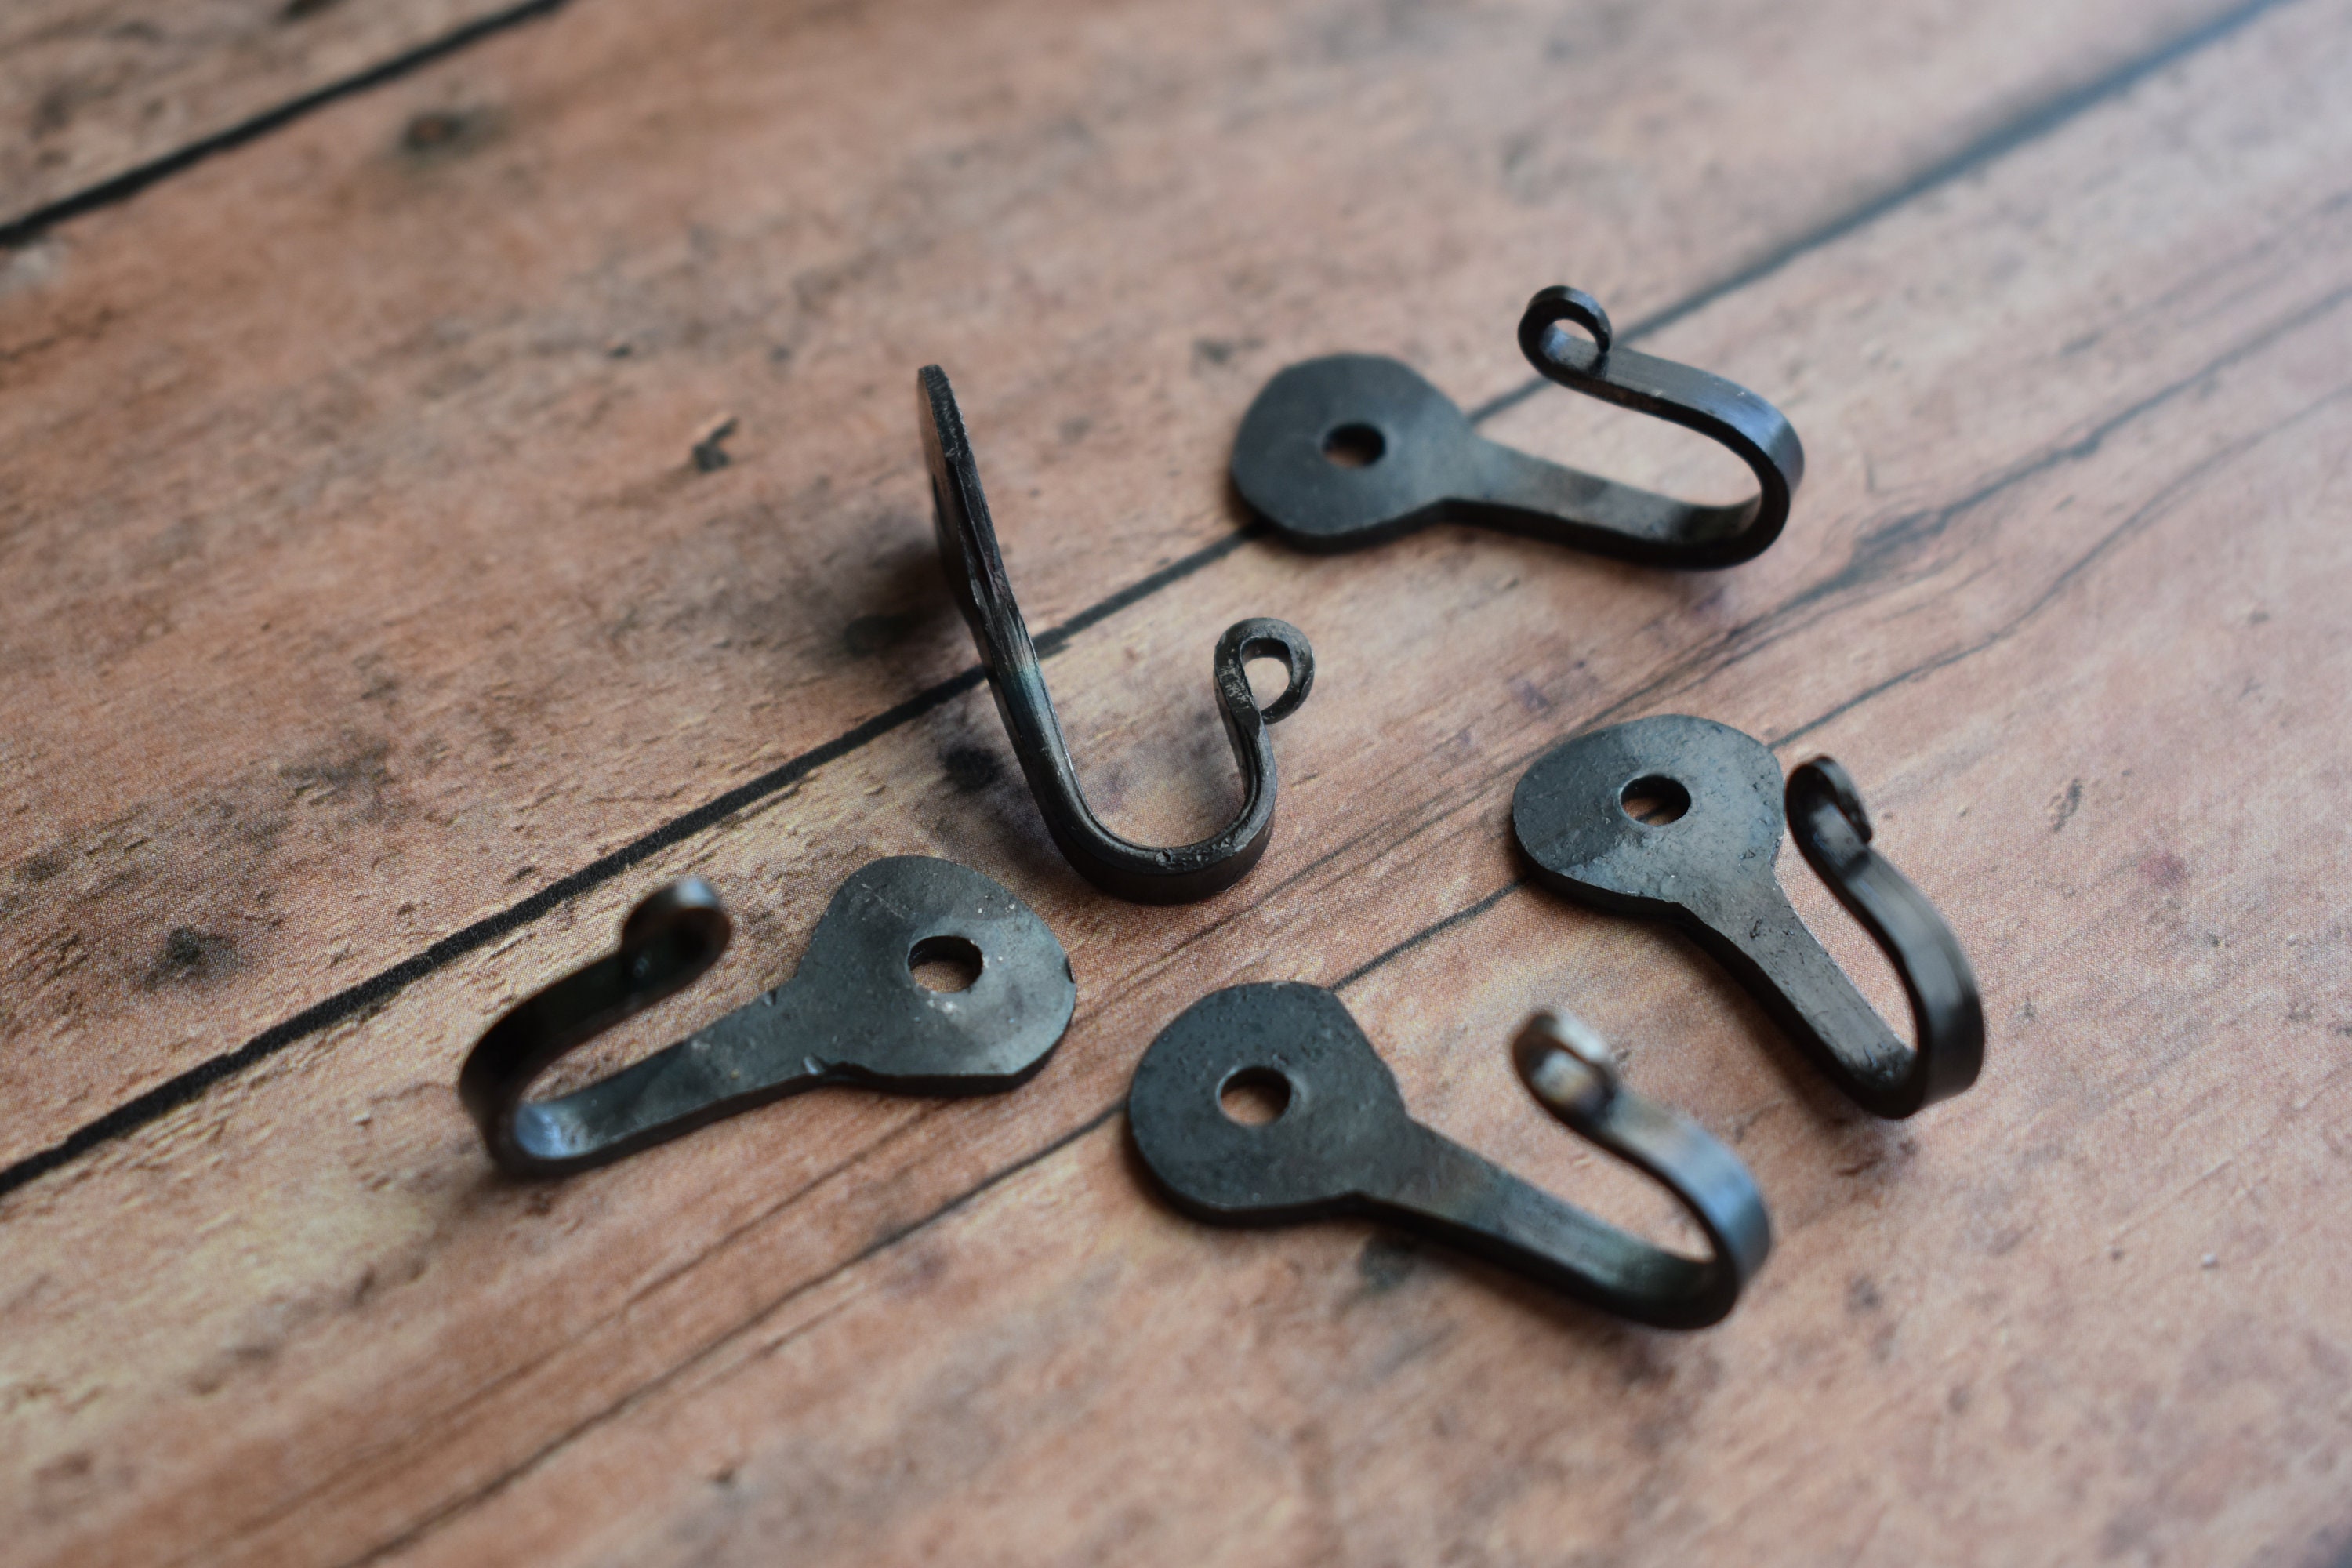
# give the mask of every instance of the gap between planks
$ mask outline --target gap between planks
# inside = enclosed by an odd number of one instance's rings
[[[397,79],[522,24],[547,16],[562,7],[569,0],[525,0],[520,4],[460,26],[446,35],[317,89],[0,224],[0,250],[16,248],[37,239],[56,225],[126,201],[154,184],[283,128],[318,110]]]

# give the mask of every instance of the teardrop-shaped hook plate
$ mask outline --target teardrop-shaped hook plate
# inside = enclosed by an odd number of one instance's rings
[[[1824,757],[1797,768],[1783,787],[1778,761],[1761,742],[1730,727],[1695,717],[1666,714],[1581,735],[1541,757],[1518,784],[1512,808],[1515,835],[1540,882],[1594,908],[1668,920],[1721,961],[1803,1051],[1853,1100],[1878,1116],[1900,1118],[1969,1089],[1979,1072],[1985,1041],[1979,993],[1958,939],[1927,899],[1869,844],[1870,824],[1845,771]],[[1790,907],[1775,869],[1784,817],[1805,857],[1895,967],[1914,1014],[1916,1047],[1898,1039]]]
[[[1390,358],[1345,353],[1290,366],[1267,384],[1244,416],[1234,447],[1231,476],[1246,503],[1295,545],[1333,552],[1383,542],[1439,521],[1486,525],[1648,564],[1692,568],[1725,567],[1752,559],[1779,537],[1803,472],[1802,445],[1780,411],[1750,391],[1704,371],[1614,345],[1609,320],[1597,300],[1575,289],[1554,286],[1535,295],[1518,325],[1521,351],[1540,374],[1561,385],[1692,429],[1734,452],[1757,476],[1758,494],[1743,503],[1713,505],[1684,501],[1539,459],[1481,437],[1459,407],[1408,365]]]
[[[1313,651],[1305,635],[1280,619],[1255,618],[1231,626],[1215,646],[1212,673],[1224,726],[1245,787],[1243,805],[1227,826],[1202,841],[1177,847],[1150,847],[1129,841],[1103,826],[1085,799],[1042,674],[1039,658],[1009,584],[972,451],[945,372],[930,365],[919,377],[919,413],[931,476],[938,543],[947,581],[973,637],[1009,738],[1050,834],[1072,867],[1105,893],[1139,903],[1180,903],[1205,899],[1237,882],[1260,859],[1271,837],[1278,787],[1269,727],[1295,711],[1312,690]],[[1262,709],[1252,691],[1244,666],[1258,657],[1279,659],[1288,674],[1286,689]]]
[[[551,1175],[590,1168],[782,1097],[829,1084],[939,1097],[1005,1092],[1032,1078],[1049,1058],[1073,1015],[1076,990],[1066,955],[1051,930],[1017,898],[982,873],[926,856],[875,860],[852,874],[836,891],[793,979],[677,1044],[578,1090],[547,1101],[523,1099],[531,1082],[571,1050],[693,983],[721,955],[731,930],[715,893],[698,879],[667,885],[640,903],[625,922],[619,948],[525,999],[485,1033],[461,1069],[458,1092],[497,1163],[515,1174]],[[963,990],[931,991],[915,978],[915,965],[940,958],[975,971]]]
[[[1180,1209],[1212,1223],[1272,1225],[1353,1216],[1391,1223],[1472,1253],[1601,1310],[1653,1326],[1696,1329],[1722,1320],[1770,1250],[1770,1230],[1760,1195],[1744,1164],[1692,1121],[1625,1088],[1604,1044],[1577,1021],[1545,1012],[1531,1018],[1513,1047],[1519,1073],[1538,1100],[1573,1131],[1664,1184],[1707,1237],[1709,1257],[1695,1259],[1654,1246],[1551,1196],[1411,1119],[1392,1074],[1335,994],[1302,984],[1257,984],[1222,990],[1198,1002],[1160,1032],[1139,1063],[1129,1097],[1128,1113],[1138,1152]],[[1238,1085],[1266,1093],[1273,1116],[1255,1124],[1231,1116],[1223,1100]]]

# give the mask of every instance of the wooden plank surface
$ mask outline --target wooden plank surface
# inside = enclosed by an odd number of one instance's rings
[[[0,234],[61,216],[109,193],[131,188],[258,132],[362,80],[404,68],[409,61],[471,40],[512,19],[547,11],[558,0],[182,0],[162,6],[124,0],[12,0],[0,21]]]
[[[29,1561],[2336,1562],[2352,1416],[2339,1123],[2352,1034],[2344,823],[2352,4],[2027,24],[1906,6],[1794,24],[1653,7],[1582,41],[1616,39],[1582,79],[1509,12],[1251,15],[1217,40],[1189,12],[992,9],[950,29],[914,7],[778,22],[648,147],[617,96],[700,59],[658,61],[593,5],[61,230],[0,303],[0,342],[81,321],[84,349],[7,361],[17,877],[6,919],[37,940],[163,942],[180,889],[130,843],[151,821],[200,869],[231,864],[191,805],[269,778],[329,811],[297,855],[246,845],[283,934],[148,984],[7,987],[10,1089],[36,1122],[18,1156],[315,1002],[344,964],[383,966],[506,908],[499,843],[545,884],[624,845],[643,858],[43,1167],[0,1205],[0,1441]],[[1211,1233],[1144,1193],[1117,1110],[1151,1034],[1205,991],[1238,979],[1341,985],[1425,1120],[1607,1213],[1655,1220],[1646,1191],[1578,1153],[1508,1081],[1510,1026],[1533,1005],[1568,1001],[1631,1048],[1629,1072],[1738,1144],[1774,1205],[1779,1252],[1723,1328],[1691,1337],[1628,1331],[1364,1227]],[[745,918],[721,972],[604,1058],[644,1047],[787,971],[833,883],[873,854],[948,854],[1030,899],[1069,946],[1081,1007],[1055,1065],[1002,1100],[944,1107],[821,1096],[709,1131],[607,1172],[522,1188],[489,1174],[447,1089],[481,1022],[607,941],[631,900],[665,875],[711,877]],[[1564,233],[1622,320],[1664,319],[1647,344],[1766,392],[1804,433],[1810,476],[1787,540],[1736,573],[1645,573],[1459,530],[1306,559],[1234,536],[1221,457],[1258,380],[1276,364],[1342,346],[1399,352],[1469,402],[1517,381],[1507,333],[1519,296],[1558,271]],[[1517,885],[1508,790],[1533,756],[1579,727],[1691,710],[1853,766],[1881,835],[1968,937],[1988,992],[1994,1050],[1984,1083],[1916,1124],[1854,1117],[1779,1045],[1762,1017],[1688,946]],[[1205,688],[1207,644],[1246,613],[1281,614],[1316,638],[1315,700],[1277,733],[1286,784],[1275,851],[1233,894],[1188,910],[1112,906],[1054,858],[983,694],[950,693],[709,826],[663,823],[953,676],[966,659],[922,555],[910,366],[939,350],[964,388],[1014,570],[1040,626],[1171,560],[1158,590],[1082,628],[1048,665],[1091,786],[1120,821],[1171,837],[1217,814],[1225,767]],[[794,115],[867,105],[919,142],[929,114],[971,117],[769,384],[778,265],[614,253],[684,163],[774,160]],[[238,205],[292,257],[343,149],[347,169],[382,152],[419,102],[577,101],[517,151],[345,177],[343,221],[383,226],[366,279],[271,290],[223,237],[210,311],[181,308],[150,274]],[[1542,451],[1706,484],[1686,447],[1554,395],[1490,425]],[[364,711],[357,675],[289,651],[396,649],[415,708],[384,701],[379,773],[315,779],[285,760]],[[614,362],[533,313],[613,298],[708,337]],[[1558,185],[1522,213],[1504,124],[1572,126]],[[965,68],[951,109],[890,88],[931,49]],[[459,283],[496,331],[434,334],[409,318]],[[829,220],[820,203],[762,195],[773,256]],[[501,748],[451,716],[560,692]],[[739,461],[693,474],[680,443],[730,411]],[[1834,949],[1874,963],[1790,857],[1792,889]],[[166,512],[220,543],[137,563]],[[706,595],[735,574],[764,596],[714,635]],[[556,178],[558,160],[640,160],[607,185]],[[881,132],[834,125],[845,172]],[[608,366],[663,370],[654,391],[620,392]],[[1047,130],[1073,119],[1101,145],[1070,153]]]
[[[16,253],[0,306],[1,572],[28,587],[0,638],[11,703],[0,803],[16,876],[0,893],[8,963],[0,1161],[70,1150],[78,1130],[248,1047],[276,1049],[290,1019],[347,1017],[437,942],[472,950],[568,889],[565,878],[820,749],[970,665],[969,645],[936,595],[908,407],[912,367],[939,359],[957,374],[1009,519],[1007,551],[1032,620],[1049,626],[1234,531],[1223,468],[1234,420],[1261,380],[1294,357],[1364,343],[1408,353],[1470,401],[1524,379],[1505,331],[1535,279],[1570,268],[1631,325],[1768,258],[2168,37],[2200,12],[2122,0],[2054,21],[2028,3],[1901,16],[1860,1],[1792,23],[1697,6],[1565,21],[1548,9],[1251,11],[1217,28],[1150,6],[1069,26],[1058,8],[807,10],[714,2],[673,12],[597,5],[485,44]],[[1147,834],[1170,825],[1099,773],[1089,779],[1117,823]],[[730,468],[698,472],[692,444],[731,416]],[[1783,111],[1814,72],[1856,85],[1802,117]],[[1119,737],[1080,734],[1090,764]]]

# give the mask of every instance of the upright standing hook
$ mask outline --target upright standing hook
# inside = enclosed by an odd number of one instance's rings
[[[1259,984],[1223,989],[1196,1003],[1158,1036],[1139,1065],[1128,1101],[1129,1126],[1141,1157],[1180,1208],[1212,1223],[1278,1225],[1328,1217],[1379,1218],[1465,1249],[1604,1310],[1660,1328],[1701,1328],[1726,1316],[1770,1249],[1769,1221],[1751,1176],[1736,1156],[1687,1118],[1624,1087],[1605,1042],[1576,1019],[1538,1012],[1523,1028],[1512,1049],[1520,1076],[1539,1102],[1571,1130],[1662,1183],[1706,1236],[1711,1256],[1698,1260],[1658,1248],[1522,1181],[1410,1118],[1392,1074],[1336,994],[1306,984]],[[1226,1090],[1257,1087],[1278,1107],[1270,1121],[1237,1121],[1223,1106]]]
[[[1536,371],[1562,386],[1690,428],[1733,451],[1755,472],[1759,492],[1745,503],[1710,505],[1684,501],[1550,463],[1481,437],[1457,405],[1410,367],[1391,358],[1354,354],[1326,357],[1286,368],[1263,389],[1241,423],[1231,474],[1244,500],[1287,539],[1305,549],[1336,551],[1382,542],[1440,521],[1486,525],[1649,564],[1692,568],[1725,567],[1752,559],[1778,538],[1803,472],[1802,445],[1785,417],[1768,401],[1721,376],[1613,345],[1612,326],[1599,301],[1580,290],[1557,285],[1535,294],[1518,325],[1518,345]]]
[[[1013,750],[1054,840],[1071,865],[1097,888],[1118,898],[1143,903],[1191,902],[1210,897],[1240,880],[1263,855],[1272,834],[1278,783],[1268,726],[1293,713],[1310,693],[1314,671],[1312,648],[1304,634],[1279,619],[1254,618],[1233,625],[1216,644],[1212,670],[1225,729],[1245,785],[1242,809],[1224,828],[1194,844],[1163,848],[1135,844],[1108,829],[1084,798],[1042,674],[1039,659],[1009,583],[968,437],[946,374],[931,365],[919,376],[919,412],[932,482],[936,531],[944,573],[977,647]],[[1289,677],[1283,694],[1261,710],[1249,683],[1244,665],[1262,656],[1280,659]]]
[[[1871,827],[1851,780],[1836,763],[1822,757],[1795,769],[1785,784],[1786,821],[1806,859],[1884,951],[1899,974],[1916,1022],[1916,1049],[1897,1038],[1790,907],[1775,871],[1784,818],[1780,767],[1768,747],[1736,729],[1699,718],[1667,714],[1580,735],[1541,757],[1518,784],[1513,805],[1514,834],[1541,882],[1599,909],[1668,919],[1723,963],[1805,1052],[1850,1098],[1876,1115],[1900,1119],[1969,1088],[1980,1069],[1985,1034],[1979,989],[1958,940],[1933,905],[1869,843]],[[1647,802],[1656,820],[1643,820],[1633,808]]]
[[[752,1107],[824,1085],[847,1085],[902,1094],[963,1095],[1008,1091],[1038,1072],[1067,1027],[1076,994],[1066,955],[1049,928],[1013,894],[977,871],[936,858],[898,857],[870,862],[842,883],[813,936],[799,969],[789,981],[684,1040],[580,1089],[551,1100],[525,1100],[528,1086],[564,1054],[693,983],[721,955],[732,930],[714,891],[698,879],[670,884],[643,900],[625,920],[618,949],[557,981],[513,1007],[485,1033],[462,1067],[457,1091],[497,1163],[518,1175],[553,1175],[594,1167]],[[936,959],[978,964],[970,986],[935,993],[913,978],[913,965]]]

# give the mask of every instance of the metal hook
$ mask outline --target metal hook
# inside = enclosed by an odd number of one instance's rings
[[[1537,372],[1562,386],[1690,428],[1731,450],[1751,468],[1759,485],[1755,499],[1728,506],[1690,503],[1550,463],[1481,437],[1459,407],[1413,370],[1395,359],[1346,353],[1285,368],[1264,388],[1243,420],[1232,459],[1232,478],[1248,505],[1302,549],[1337,551],[1382,542],[1440,521],[1486,525],[1644,563],[1689,568],[1721,568],[1752,559],[1779,537],[1804,469],[1802,445],[1785,417],[1769,402],[1722,377],[1612,344],[1612,330],[1600,302],[1580,290],[1557,285],[1536,293],[1518,324],[1518,345]],[[1582,328],[1589,339],[1563,330],[1564,321]]]
[[[1844,769],[1822,757],[1794,769],[1783,788],[1778,762],[1761,742],[1728,726],[1693,717],[1668,714],[1581,735],[1539,758],[1519,783],[1513,804],[1513,829],[1539,881],[1571,898],[1603,910],[1668,919],[1723,963],[1783,1029],[1852,1100],[1879,1117],[1902,1118],[1971,1087],[1980,1069],[1985,1037],[1979,992],[1958,937],[1926,897],[1872,847],[1870,821]],[[1775,870],[1784,817],[1805,858],[1886,954],[1900,977],[1916,1023],[1916,1049],[1898,1039],[1790,907]],[[1635,817],[1630,805],[1645,798],[1664,805],[1656,822]]]
[[[1129,1127],[1143,1161],[1181,1210],[1211,1223],[1276,1225],[1340,1216],[1377,1218],[1448,1243],[1615,1315],[1663,1328],[1700,1328],[1725,1318],[1771,1248],[1769,1217],[1752,1177],[1738,1158],[1689,1119],[1624,1087],[1605,1042],[1580,1021],[1548,1012],[1533,1016],[1512,1046],[1517,1070],[1537,1100],[1569,1128],[1664,1184],[1706,1235],[1711,1253],[1704,1261],[1661,1249],[1558,1199],[1410,1119],[1393,1075],[1336,994],[1310,984],[1262,983],[1222,990],[1192,1005],[1156,1037],[1139,1064],[1129,1097]],[[1234,1086],[1263,1087],[1280,1103],[1272,1120],[1253,1126],[1228,1115],[1222,1100]]]
[[[846,1085],[900,1094],[969,1095],[1009,1091],[1039,1071],[1067,1027],[1076,994],[1067,957],[1049,927],[1008,890],[971,868],[928,857],[897,857],[867,863],[841,884],[792,979],[682,1041],[561,1099],[525,1100],[528,1086],[565,1053],[692,984],[722,954],[732,929],[715,892],[698,879],[670,883],[640,902],[625,921],[618,948],[523,1000],[487,1030],[463,1065],[457,1090],[495,1162],[516,1175],[554,1175],[591,1168],[761,1104],[824,1085]],[[915,963],[957,957],[979,968],[963,991],[931,992],[912,976]]]
[[[948,378],[939,366],[929,366],[919,376],[919,411],[932,481],[936,530],[944,574],[971,633],[1019,763],[1056,846],[1077,871],[1104,892],[1139,903],[1177,903],[1202,900],[1237,882],[1258,861],[1271,838],[1277,790],[1275,758],[1267,727],[1296,711],[1312,689],[1313,651],[1304,633],[1279,619],[1254,618],[1232,626],[1216,644],[1212,672],[1226,732],[1245,785],[1244,805],[1225,828],[1192,845],[1161,847],[1135,844],[1108,829],[1085,800],[1028,631],[1009,583],[971,446]],[[1279,658],[1289,678],[1283,694],[1261,710],[1249,684],[1244,665],[1257,657]]]

